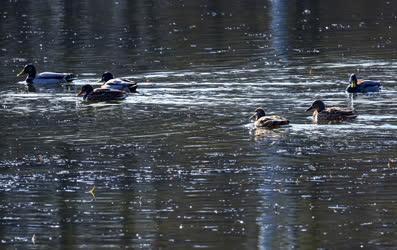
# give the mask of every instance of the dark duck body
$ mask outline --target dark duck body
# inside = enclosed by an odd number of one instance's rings
[[[306,111],[306,112],[314,110],[313,111],[313,122],[318,123],[322,122],[339,121],[348,120],[353,119],[357,117],[357,115],[354,110],[346,108],[332,107],[326,108],[325,104],[321,100],[317,100],[312,103],[312,104]]]
[[[265,112],[263,108],[257,108],[254,115],[249,118],[251,119],[255,118],[255,127],[260,128],[272,129],[281,127],[281,126],[290,124],[288,120],[280,116],[275,115],[271,116],[266,116]]]
[[[102,89],[115,89],[122,90],[126,92],[130,92],[132,93],[136,92],[138,85],[136,82],[127,79],[119,78],[114,78],[112,74],[109,72],[105,72],[102,76],[101,80],[99,82],[103,83],[101,86]]]
[[[81,90],[78,94],[78,96],[83,96],[83,100],[85,101],[92,102],[99,102],[114,101],[118,101],[123,100],[127,97],[127,93],[123,91],[115,89],[108,89],[98,88],[94,89],[91,85],[84,85]]]
[[[352,74],[350,77],[349,81],[349,85],[346,89],[347,92],[350,93],[362,93],[375,92],[379,92],[381,89],[381,82],[377,81],[366,80],[358,79],[357,78],[355,74]]]
[[[63,73],[47,72],[37,73],[36,69],[33,64],[27,64],[23,69],[17,76],[26,75],[27,75],[26,82],[27,84],[46,85],[51,85],[64,84],[70,82],[71,82],[75,79],[76,79],[75,75],[71,73]]]

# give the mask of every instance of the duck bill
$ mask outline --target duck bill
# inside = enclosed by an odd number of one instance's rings
[[[256,116],[256,113],[254,114],[248,118],[250,119],[248,120],[253,120]]]
[[[23,70],[18,73],[17,76],[18,77],[25,74],[24,68]]]
[[[85,95],[85,91],[81,91],[76,95],[79,96],[84,96]]]
[[[307,112],[311,111],[314,107],[312,106],[310,107],[309,108],[304,111]]]

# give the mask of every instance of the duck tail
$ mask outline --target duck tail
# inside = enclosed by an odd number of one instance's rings
[[[280,122],[283,123],[280,125],[289,125],[289,120],[285,120]]]
[[[274,125],[279,126],[284,125],[288,125],[289,124],[289,120],[275,120],[273,123]]]
[[[128,89],[129,89],[131,93],[137,92],[138,84],[137,83],[133,83],[133,84],[128,85]]]
[[[72,82],[73,80],[77,79],[76,75],[72,74],[74,73],[70,73],[65,76],[65,80],[68,82]]]
[[[357,118],[358,115],[357,114],[354,114],[346,116],[346,119],[353,119]]]

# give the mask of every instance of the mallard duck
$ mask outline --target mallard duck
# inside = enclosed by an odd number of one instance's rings
[[[87,84],[87,85],[82,86],[82,88],[80,92],[79,92],[77,96],[83,96],[83,100],[91,102],[96,102],[113,101],[117,101],[125,99],[127,97],[127,93],[123,91],[115,89],[109,89],[97,88],[95,90],[92,86]]]
[[[71,73],[63,73],[45,72],[37,74],[36,68],[35,68],[33,64],[26,64],[23,69],[17,76],[26,75],[27,75],[26,82],[28,84],[35,84],[46,85],[61,84],[70,82],[76,79],[75,75]]]
[[[278,128],[283,125],[288,125],[289,121],[286,119],[280,116],[272,115],[274,116],[266,116],[265,112],[263,108],[258,108],[255,110],[255,114],[250,117],[250,119],[256,118],[255,119],[255,126],[258,128],[264,128],[271,129]]]
[[[349,81],[349,85],[346,89],[347,92],[350,93],[362,93],[375,92],[379,92],[381,89],[381,82],[377,81],[365,80],[361,80],[363,79],[358,80],[355,74],[351,74]]]
[[[357,117],[357,115],[354,110],[346,108],[332,107],[326,108],[324,102],[320,100],[315,100],[312,104],[306,111],[307,112],[313,110],[313,120],[315,123],[325,121],[340,121],[344,120],[353,119]]]
[[[104,72],[101,79],[99,82],[103,83],[101,87],[103,89],[110,89],[108,88],[122,90],[126,92],[132,92],[130,93],[136,92],[137,87],[138,87],[137,83],[127,79],[119,78],[114,78],[112,74],[109,72]]]

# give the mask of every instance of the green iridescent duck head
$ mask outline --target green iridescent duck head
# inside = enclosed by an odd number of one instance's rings
[[[18,73],[17,76],[26,75],[28,75],[29,78],[33,78],[35,77],[37,72],[36,69],[33,64],[28,64],[26,65],[25,65],[21,72]]]

